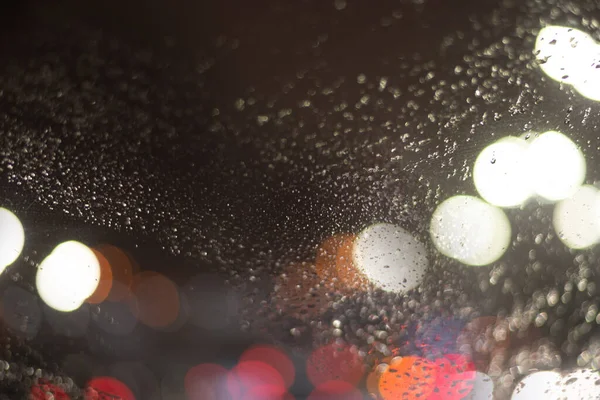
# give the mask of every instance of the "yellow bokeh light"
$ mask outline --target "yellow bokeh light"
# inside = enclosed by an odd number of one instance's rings
[[[433,213],[430,226],[430,234],[435,247],[443,254],[467,265],[476,266],[488,265],[499,259],[505,252],[510,244],[511,228],[508,219],[502,210],[489,204],[478,198],[470,196],[454,196],[441,203]]]
[[[23,226],[17,216],[10,211],[4,208],[0,208],[0,273],[4,271],[5,268],[15,262],[20,255],[23,249],[25,239]]]
[[[532,194],[531,183],[527,161],[527,142],[523,139],[509,136],[501,139],[485,148],[479,155],[474,165],[473,176],[476,188],[481,197],[491,204],[501,207],[514,207],[522,205]]]
[[[531,172],[532,186],[535,193],[549,201],[559,201],[572,195],[584,181],[586,172],[586,165],[584,156],[575,143],[562,133],[554,131],[548,131],[535,138],[528,148],[527,153]]]
[[[590,247],[600,242],[600,192],[593,186],[586,185],[579,188],[574,195],[558,203],[554,209],[553,224],[558,236],[562,242],[570,248],[577,249],[581,249]]]
[[[98,286],[101,274],[101,269],[97,258],[92,250],[81,243],[74,241],[67,241],[57,246],[52,253],[43,260],[38,269],[36,277],[36,285],[39,295],[47,305],[59,311],[66,312],[76,310],[86,299],[92,295]]]

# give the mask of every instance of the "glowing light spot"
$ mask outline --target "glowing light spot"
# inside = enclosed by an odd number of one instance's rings
[[[104,255],[99,251],[92,248],[92,250],[97,259],[100,266],[100,280],[97,287],[95,291],[86,301],[91,304],[99,304],[106,300],[111,290],[112,286],[113,277],[111,268],[110,264]]]
[[[309,395],[307,400],[364,400],[362,394],[352,385],[343,381],[328,381],[317,386]]]
[[[288,315],[304,320],[311,318],[319,314],[328,307],[327,295],[327,290],[324,286],[319,286],[320,280],[316,274],[312,271],[312,266],[306,263],[291,263],[285,270],[285,274],[282,274],[276,278],[275,292],[274,301],[277,308]]]
[[[586,172],[586,164],[583,154],[573,141],[560,132],[548,131],[535,138],[528,148],[528,156],[531,167],[532,187],[538,195],[550,201],[558,201],[571,196],[584,181]]]
[[[525,140],[517,137],[506,137],[486,147],[479,155],[474,165],[473,176],[476,188],[481,197],[491,204],[501,207],[514,207],[522,205],[532,194],[527,157],[527,144]]]
[[[280,373],[284,380],[286,389],[287,388],[291,387],[295,378],[295,369],[293,364],[289,357],[282,351],[276,347],[264,345],[258,345],[250,348],[243,353],[240,358],[240,362],[251,361],[258,361],[270,365]]]
[[[128,296],[131,292],[129,290],[131,286],[133,277],[136,272],[136,266],[134,260],[128,256],[125,252],[116,246],[107,245],[96,246],[96,250],[102,254],[108,262],[112,273],[113,281],[118,281],[123,285],[114,285],[112,286],[107,299],[111,301],[119,301],[126,300]]]
[[[573,28],[558,26],[549,26],[540,30],[536,40],[534,52],[542,70],[546,74],[553,80],[570,84],[576,84],[580,78],[580,73],[584,65],[589,65],[595,42],[589,35],[579,30]]]
[[[437,376],[436,365],[420,357],[409,356],[407,357],[399,357],[392,360],[388,368],[381,376],[379,383],[379,390],[381,397],[385,400],[394,400],[400,398],[406,400],[426,399],[433,392],[435,383]]]
[[[344,381],[356,386],[362,378],[364,374],[364,367],[359,355],[349,347],[345,345],[334,342],[319,348],[312,352],[307,361],[306,367],[308,380],[316,387],[328,381]]]
[[[328,280],[336,276],[336,266],[338,250],[346,238],[353,237],[349,234],[337,234],[324,240],[319,246],[316,253],[315,264],[315,269],[318,276],[324,280]]]
[[[132,303],[135,308],[134,313],[142,323],[155,328],[166,327],[175,322],[178,316],[180,304],[178,290],[174,283],[166,277],[158,273],[147,271],[136,275],[133,280],[132,287],[132,291],[137,301]]]
[[[284,379],[278,371],[268,364],[258,361],[245,361],[237,364],[229,373],[227,379],[229,391],[235,399],[246,399],[250,393],[260,387],[270,387],[271,389],[278,388],[281,394],[286,393]]]
[[[381,398],[379,390],[379,382],[382,375],[387,369],[390,366],[384,362],[377,365],[368,375],[366,381],[366,388],[368,393],[372,398],[377,399]]]
[[[431,220],[430,229],[431,238],[436,248],[443,254],[470,266],[480,266],[489,264],[499,259],[508,248],[511,236],[511,229],[509,221],[503,211],[475,197],[469,196],[454,196],[441,203],[434,212]]]
[[[4,271],[5,268],[15,262],[23,250],[25,238],[23,226],[17,216],[5,208],[0,208],[0,273]]]
[[[244,398],[239,400],[294,400],[294,396],[287,392],[282,388],[278,386],[267,385],[265,386],[257,386],[252,388]]]
[[[47,305],[59,311],[72,311],[80,307],[83,302],[96,291],[100,277],[100,268],[98,260],[94,254],[87,246],[75,241],[68,241],[57,246],[52,253],[43,260],[38,269],[36,277],[36,285],[39,295]]]
[[[341,243],[337,251],[336,262],[336,275],[338,278],[341,285],[340,289],[343,292],[352,292],[357,289],[364,290],[368,287],[368,280],[358,269],[354,261],[354,255],[353,257],[355,243],[357,238],[356,235],[348,235]]]
[[[600,398],[600,377],[600,372],[589,369],[580,369],[563,376],[559,384],[560,394],[561,398],[569,399],[592,400],[596,400]]]
[[[354,244],[354,261],[360,272],[373,284],[387,291],[405,291],[413,289],[420,284],[428,264],[425,246],[414,238],[409,232],[393,224],[381,223],[370,226],[359,234]]]
[[[475,378],[472,391],[466,399],[467,400],[493,400],[494,384],[492,380],[489,376],[485,374],[480,372],[476,372]]]
[[[570,197],[560,202],[555,206],[553,218],[553,224],[558,236],[563,243],[569,247],[575,249],[582,249],[590,247],[600,242],[600,193],[595,187],[586,185],[581,187]]]
[[[596,45],[592,51],[593,56],[591,57],[591,61],[584,65],[582,65],[582,69],[580,72],[580,77],[575,85],[575,89],[583,96],[594,101],[600,101],[600,46]]]
[[[132,391],[122,382],[112,377],[95,377],[87,383],[86,388],[88,388],[88,393],[96,393],[100,398],[106,397],[110,398],[110,396],[122,400],[135,400],[135,397]],[[85,399],[92,399],[93,397],[86,395]]]
[[[29,400],[46,400],[50,399],[59,400],[70,400],[70,398],[65,392],[65,391],[56,385],[50,383],[43,379],[40,379],[37,383],[32,386],[30,393]]]
[[[185,376],[184,383],[186,396],[188,400],[219,400],[228,397],[227,380],[228,370],[219,365],[206,363],[198,365],[190,369]]]
[[[558,394],[557,387],[561,379],[561,375],[559,373],[551,371],[540,371],[527,376],[520,382],[514,390],[510,400],[529,400],[543,396],[549,399],[553,399]]]
[[[448,354],[442,358],[434,361],[437,367],[435,384],[435,388],[428,398],[428,400],[461,400],[472,391],[475,379],[475,366],[469,358],[460,354]]]

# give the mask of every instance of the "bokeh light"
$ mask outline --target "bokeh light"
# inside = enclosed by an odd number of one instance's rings
[[[179,314],[179,310],[180,304],[178,290],[175,284],[169,279],[163,275],[155,272],[147,271],[135,275],[132,285],[132,292],[137,301],[131,303],[135,308],[134,313],[142,323],[154,328],[164,328],[175,322]]]
[[[25,239],[24,229],[18,217],[10,211],[4,208],[0,208],[0,273],[3,272],[5,268],[15,262],[23,250]]]
[[[356,235],[349,235],[342,241],[338,249],[336,259],[336,275],[340,284],[340,290],[344,293],[352,293],[356,290],[366,290],[368,286],[369,280],[357,267],[354,261],[354,250],[357,237]]]
[[[244,361],[238,363],[229,373],[227,377],[227,382],[229,393],[236,399],[246,399],[252,392],[257,393],[258,388],[264,388],[269,387],[269,392],[277,391],[283,395],[286,391],[284,379],[278,371],[268,364],[258,361]]]
[[[86,384],[86,389],[85,400],[92,400],[110,398],[115,398],[121,400],[136,400],[132,391],[122,382],[112,377],[101,376],[103,377],[95,377]]]
[[[461,354],[448,354],[443,357],[435,360],[436,370],[436,378],[433,391],[428,398],[430,400],[461,400],[473,390],[475,378],[475,367],[469,357]]]
[[[57,246],[51,254],[44,259],[38,268],[36,279],[36,285],[39,295],[47,305],[59,311],[67,312],[79,308],[86,299],[93,294],[97,287],[100,279],[100,266],[96,257],[91,249],[77,241],[68,241]]]
[[[600,399],[600,372],[589,369],[579,369],[563,376],[558,387],[561,399],[595,400]]]
[[[93,248],[91,248],[94,254],[97,259],[100,266],[100,279],[97,287],[93,294],[89,297],[86,301],[91,304],[99,304],[106,300],[111,290],[113,282],[113,277],[112,270],[110,264],[104,255],[99,251]]]
[[[359,270],[371,283],[384,290],[397,292],[411,290],[418,286],[425,274],[428,264],[425,246],[414,238],[410,233],[398,226],[386,223],[380,223],[368,227],[359,234],[354,244],[354,261]]]
[[[574,249],[582,249],[590,247],[600,242],[600,191],[594,187],[589,185],[585,185],[580,187],[572,196],[559,202],[554,208],[553,221],[554,228],[560,240],[567,246]]]
[[[104,256],[110,266],[113,282],[111,289],[107,298],[111,301],[119,301],[126,300],[131,293],[129,289],[131,286],[133,277],[137,271],[135,262],[129,255],[119,248],[112,245],[105,244],[94,247],[95,249]],[[115,285],[114,282],[120,282],[122,285]]]
[[[50,399],[57,400],[70,400],[70,397],[63,389],[56,385],[46,381],[47,380],[40,379],[37,383],[32,386],[30,392],[29,396],[29,400],[46,400]]]
[[[391,400],[400,399],[409,400],[426,399],[430,396],[434,389],[436,380],[436,365],[424,358],[413,356],[399,357],[392,359],[388,367],[382,374],[379,381],[379,388],[380,396],[385,400]]]
[[[548,399],[553,399],[557,396],[559,388],[559,383],[561,379],[561,375],[559,373],[551,371],[540,371],[527,376],[517,385],[512,394],[511,400],[530,400],[543,396]]]
[[[295,378],[295,369],[293,364],[289,357],[281,350],[277,347],[265,345],[257,345],[259,346],[254,346],[244,351],[244,352],[240,357],[240,362],[251,361],[259,361],[271,366],[279,372],[284,380],[286,388],[290,388],[294,382]]]
[[[379,391],[379,382],[382,375],[387,369],[389,365],[385,362],[390,360],[385,360],[381,363],[376,365],[367,376],[365,384],[367,392],[372,398],[377,399],[381,398]]]
[[[311,353],[306,364],[306,370],[308,379],[315,387],[329,381],[344,381],[355,386],[360,382],[365,372],[363,363],[356,351],[347,345],[335,342],[318,348]]]
[[[480,266],[489,264],[499,259],[505,252],[510,244],[511,234],[511,229],[509,221],[503,211],[475,197],[469,196],[454,196],[441,203],[434,212],[431,220],[430,231],[431,237],[435,246],[442,254],[455,259],[467,265]]]
[[[571,84],[577,84],[581,76],[581,72],[584,65],[589,65],[593,54],[595,43],[591,36],[580,30],[568,27],[560,26],[547,26],[540,30],[537,36],[534,51],[537,59],[543,72],[555,81]]]
[[[342,245],[345,239],[354,237],[350,234],[339,233],[339,234],[334,235],[327,238],[317,248],[315,260],[315,269],[318,276],[323,280],[327,281],[337,276],[336,271],[336,267],[338,251]]]
[[[487,375],[483,373],[478,371],[475,376],[472,392],[466,397],[466,400],[493,400],[494,388],[494,383],[492,379]]]
[[[320,285],[320,279],[313,270],[313,267],[307,263],[291,263],[275,280],[275,291],[272,300],[278,310],[287,315],[303,320],[307,320],[322,313],[328,306],[327,288]]]
[[[357,389],[352,385],[343,381],[327,381],[317,386],[308,396],[307,400],[363,400],[363,396],[358,389]]]
[[[488,146],[480,153],[475,162],[473,173],[474,182],[479,195],[489,203],[501,207],[514,207],[522,205],[532,194],[527,155],[527,142],[523,139],[515,137],[505,137]]]
[[[527,150],[527,155],[530,165],[533,190],[540,196],[550,201],[559,201],[572,195],[584,181],[586,173],[586,163],[583,154],[574,142],[562,133],[554,131],[549,131],[541,134],[532,141]]]
[[[228,370],[221,365],[207,363],[200,364],[190,369],[185,376],[184,383],[186,396],[187,400],[218,400],[227,398],[228,394],[227,379]]]

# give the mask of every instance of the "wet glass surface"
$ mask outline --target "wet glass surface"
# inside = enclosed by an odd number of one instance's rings
[[[600,86],[599,6],[593,1],[355,1],[185,1],[31,2],[7,4],[0,18],[0,286],[0,399],[89,399],[460,399],[597,398],[600,363],[598,253],[600,238],[600,200],[597,163]]]

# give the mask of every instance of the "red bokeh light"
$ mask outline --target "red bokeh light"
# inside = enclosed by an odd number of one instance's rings
[[[271,366],[279,372],[283,379],[286,387],[287,388],[291,387],[294,382],[295,376],[295,369],[293,364],[289,357],[281,350],[275,347],[266,345],[258,345],[250,348],[244,352],[240,358],[240,362],[251,361],[257,361],[262,362]]]
[[[329,381],[344,381],[356,386],[360,381],[364,374],[364,367],[361,359],[356,353],[351,351],[350,347],[342,344],[333,343],[316,349],[309,357],[307,361],[307,374],[308,378],[313,385],[317,386]]]
[[[436,360],[437,372],[434,391],[430,396],[428,400],[459,400],[465,398],[473,389],[475,377],[475,366],[469,357],[459,354],[449,354],[442,358]]]
[[[86,387],[93,390],[87,390],[84,399],[87,400],[105,400],[103,399],[135,400],[135,397],[131,390],[122,382],[112,377],[95,377],[87,383]]]
[[[286,392],[284,380],[280,373],[273,367],[265,363],[258,361],[244,361],[237,364],[229,373],[227,377],[227,385],[230,393],[234,399],[246,399],[250,393],[260,387],[270,387],[272,391],[278,388],[282,394]]]
[[[328,381],[317,386],[308,397],[307,400],[363,400],[363,397],[359,390],[355,388],[352,384],[342,381]]]
[[[281,387],[277,386],[267,385],[265,386],[256,386],[251,389],[246,395],[243,399],[246,400],[294,400],[294,396],[292,395]]]
[[[44,380],[40,379],[37,384],[36,384],[31,387],[29,400],[46,400],[49,398],[49,394],[53,395],[54,400],[70,400],[70,398],[65,391],[56,385],[50,383]]]
[[[188,371],[184,379],[184,384],[186,396],[188,400],[219,400],[227,396],[228,389],[227,386],[227,380],[228,370],[220,365],[214,364],[206,363],[195,366]]]

